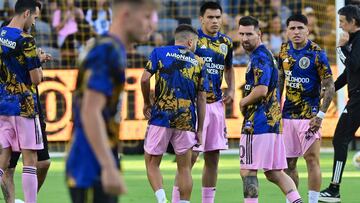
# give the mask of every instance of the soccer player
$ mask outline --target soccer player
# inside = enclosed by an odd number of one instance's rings
[[[48,145],[46,133],[46,126],[40,102],[40,97],[36,88],[37,98],[37,106],[38,110],[41,129],[44,147],[44,149],[37,151],[37,159],[38,161],[36,166],[37,170],[38,186],[38,191],[39,191],[45,180],[48,170],[50,166],[50,158],[48,150]],[[5,201],[5,202],[9,203],[14,202],[15,197],[14,176],[15,168],[19,159],[21,152],[12,152],[9,166],[4,172],[1,185]],[[45,53],[39,48],[38,51],[38,55],[40,59],[40,62],[46,62],[52,60],[52,58],[49,54]],[[39,1],[36,5],[35,19],[39,18],[42,5]],[[1,27],[7,26],[10,21],[3,23]],[[32,30],[34,27],[32,25]]]
[[[257,175],[258,169],[263,169],[267,179],[277,185],[286,196],[291,203],[301,203],[302,201],[294,183],[288,175],[283,171],[287,166],[283,138],[280,132],[281,124],[280,126],[281,114],[279,101],[278,82],[278,71],[276,61],[270,51],[261,43],[261,33],[258,20],[249,16],[245,16],[240,19],[239,24],[240,43],[251,58],[246,73],[245,96],[240,102],[240,109],[244,117],[240,142],[240,173],[243,181],[244,203],[258,203],[258,193],[259,189]]]
[[[126,187],[122,177],[119,171],[120,164],[117,150],[118,146],[119,128],[121,109],[119,96],[123,89],[125,81],[126,54],[125,47],[135,42],[145,42],[148,38],[148,33],[152,31],[152,26],[151,15],[158,5],[155,0],[114,0],[112,6],[113,17],[109,32],[99,37],[89,44],[84,54],[80,59],[81,66],[77,83],[77,87],[74,97],[74,134],[66,165],[66,174],[72,202],[77,203],[91,202],[96,203],[114,203],[118,201],[118,195],[122,194],[126,192]]]
[[[339,46],[338,50],[340,58],[345,65],[345,69],[335,82],[335,91],[339,90],[347,84],[349,100],[338,121],[333,139],[334,153],[334,157],[332,178],[329,187],[321,191],[319,200],[325,202],[341,202],[340,195],[340,185],[343,172],[346,164],[348,147],[350,141],[354,139],[356,132],[360,125],[360,113],[359,115],[360,107],[360,73],[359,69],[360,65],[360,19],[360,11],[358,7],[353,5],[347,5],[338,11],[340,23],[340,27],[344,31],[349,34],[350,38],[342,37],[339,41]]]
[[[321,184],[321,174],[319,161],[320,151],[320,141],[321,135],[319,129],[334,95],[334,84],[330,67],[326,54],[317,44],[308,39],[309,31],[307,27],[308,21],[305,15],[299,14],[291,15],[287,20],[287,36],[289,41],[282,44],[279,56],[279,87],[281,96],[285,83],[286,89],[286,98],[284,103],[282,115],[283,121],[283,133],[288,167],[285,171],[293,180],[298,188],[299,178],[297,170],[297,158],[303,156],[306,162],[308,173],[308,193],[309,203],[317,203],[318,201]],[[325,90],[321,105],[320,102],[320,96],[321,90]]]
[[[227,36],[220,32],[222,21],[222,8],[217,2],[205,2],[200,9],[200,15],[201,29],[198,30],[199,36],[199,40],[195,54],[199,56],[204,60],[208,75],[210,87],[209,92],[207,92],[206,114],[204,123],[203,136],[203,144],[199,147],[194,147],[193,160],[194,164],[200,152],[204,152],[204,165],[202,179],[202,203],[213,203],[215,198],[216,186],[218,170],[219,154],[219,150],[228,149],[228,143],[226,131],[224,103],[231,104],[233,100],[235,87],[234,71],[232,65],[233,47],[232,40]],[[175,185],[173,189],[172,201],[176,203],[179,199],[179,193],[177,185],[178,178],[176,178]],[[221,87],[223,79],[223,74],[228,87],[223,95]]]
[[[36,150],[43,150],[43,145],[39,115],[36,87],[42,80],[42,70],[34,39],[31,35],[27,34],[24,30],[28,30],[35,22],[37,16],[36,11],[36,1],[32,0],[18,0],[15,5],[15,15],[8,25],[0,29],[1,60],[0,83],[0,133],[0,141],[4,149],[0,157],[0,177],[2,177],[4,170],[8,167],[11,154],[14,151],[20,151],[23,155],[23,167],[22,180],[23,190],[26,202],[36,202],[38,185],[36,168],[37,160]]]
[[[178,175],[178,181],[180,196],[180,203],[186,203],[190,202],[192,187],[191,167],[192,149],[196,144],[201,144],[201,139],[206,107],[206,91],[208,88],[208,82],[204,62],[197,56],[194,53],[198,39],[198,33],[192,26],[183,24],[178,26],[175,32],[175,46],[167,46],[154,49],[147,64],[141,80],[141,86],[144,99],[144,116],[149,119],[149,125],[146,134],[144,147],[145,151],[145,160],[148,179],[155,193],[158,203],[164,203],[169,202],[166,197],[163,187],[162,178],[159,168],[163,153],[165,153],[170,141],[173,145],[176,156]],[[150,78],[155,74],[156,78],[155,93],[155,100],[154,104],[150,104]],[[196,130],[196,122],[198,126]]]

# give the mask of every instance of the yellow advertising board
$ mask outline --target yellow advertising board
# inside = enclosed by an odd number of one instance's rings
[[[49,141],[67,141],[70,139],[73,126],[72,119],[72,94],[75,88],[77,75],[78,71],[76,69],[68,70],[44,70],[45,81],[39,85],[39,91],[45,108],[48,137]],[[123,98],[122,119],[119,138],[121,140],[140,140],[144,139],[147,123],[142,112],[143,102],[140,85],[140,78],[144,69],[128,69],[126,75],[127,78]],[[246,68],[235,68],[235,84],[236,88],[234,101],[230,111],[226,115],[231,118],[226,119],[228,136],[230,138],[239,138],[243,118],[240,112],[238,105],[241,98],[241,87],[245,81],[245,74]],[[338,113],[333,103],[330,112],[327,113],[327,117],[323,122],[322,133],[323,137],[332,137],[335,129],[338,118]],[[154,80],[151,84],[154,85]]]

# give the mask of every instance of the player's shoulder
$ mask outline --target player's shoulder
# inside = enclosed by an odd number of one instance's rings
[[[30,34],[26,32],[21,32],[20,35],[23,39],[24,38],[31,40],[35,38]]]
[[[155,47],[153,50],[156,52],[170,51],[174,51],[176,48],[176,46],[174,45],[167,45],[165,46]]]
[[[205,64],[204,60],[199,56],[194,54],[194,58],[198,61],[201,66]]]
[[[283,42],[281,45],[280,49],[280,53],[283,52],[287,52],[290,48],[290,43],[288,40],[287,42]]]
[[[322,48],[316,43],[312,41],[310,43],[310,48],[309,46],[310,50],[317,51],[317,52],[322,51]]]
[[[263,64],[268,62],[272,62],[273,58],[272,52],[267,48],[263,45],[259,46],[261,47],[256,48],[258,49],[251,55],[251,62],[254,63],[261,63]]]
[[[232,43],[232,39],[227,35],[223,33],[219,32],[219,38],[223,40],[226,44],[231,45]]]

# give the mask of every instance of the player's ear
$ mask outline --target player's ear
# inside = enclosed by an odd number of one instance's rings
[[[260,39],[262,38],[262,33],[260,29],[258,29],[257,33]]]
[[[204,17],[200,15],[199,18],[200,23],[202,26],[204,18]]]
[[[28,18],[31,14],[31,12],[28,8],[26,11],[25,9],[24,16],[26,18]]]

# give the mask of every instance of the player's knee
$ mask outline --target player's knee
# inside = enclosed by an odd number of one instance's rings
[[[243,177],[244,198],[254,198],[258,197],[258,180],[256,176],[247,176]]]
[[[275,173],[272,171],[269,171],[265,172],[265,175],[268,181],[269,181],[276,184],[279,182],[279,176]]]
[[[216,156],[212,156],[209,154],[204,156],[205,160],[205,164],[207,168],[211,168],[215,170],[217,170],[218,164],[218,156],[214,155]]]
[[[305,159],[308,165],[318,165],[319,161],[319,158],[317,154],[315,153],[309,153],[305,155],[304,154],[304,159]]]
[[[48,171],[49,168],[51,164],[51,162],[49,158],[48,160],[40,161],[37,163],[37,168],[38,172],[43,171]]]
[[[198,158],[199,154],[198,152],[194,152],[193,150],[191,158],[191,162],[192,166],[195,164]]]

